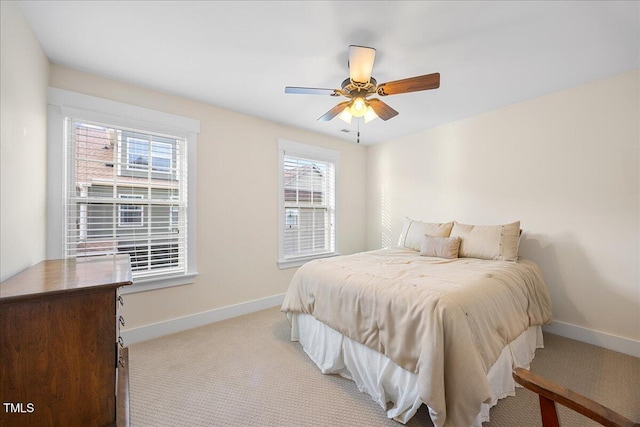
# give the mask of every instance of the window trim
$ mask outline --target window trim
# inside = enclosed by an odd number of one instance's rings
[[[67,171],[59,166],[65,164],[65,118],[69,116],[81,117],[86,120],[132,128],[141,128],[154,132],[179,136],[187,139],[188,184],[187,189],[187,220],[189,224],[187,232],[187,272],[179,274],[134,279],[134,285],[122,288],[121,293],[133,293],[167,287],[193,283],[198,274],[196,261],[197,235],[196,165],[197,139],[200,128],[199,120],[171,114],[83,94],[50,87],[48,91],[48,137],[47,222],[47,243],[46,254],[48,259],[59,259],[64,257],[65,194],[64,185]]]
[[[338,208],[337,204],[338,196],[339,151],[316,146],[287,140],[279,138],[278,141],[278,181],[278,207],[279,211],[278,218],[278,257],[277,264],[280,269],[286,269],[300,266],[309,261],[316,259],[330,257],[340,255],[337,251],[338,243],[337,228],[338,222]],[[286,210],[284,196],[284,165],[285,151],[287,155],[306,158],[333,163],[334,165],[334,223],[333,228],[334,250],[331,252],[325,252],[294,257],[285,257],[284,252],[285,210]]]

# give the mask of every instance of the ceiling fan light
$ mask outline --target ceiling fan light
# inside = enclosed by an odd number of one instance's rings
[[[345,122],[349,124],[350,124],[352,119],[352,115],[349,107],[346,107],[339,115],[338,117]]]
[[[360,83],[367,83],[370,81],[376,50],[372,48],[353,45],[349,47],[349,67],[351,80]]]
[[[368,104],[364,98],[362,97],[356,97],[351,104],[350,108],[350,112],[353,116],[357,117],[361,117],[364,116],[368,106]]]
[[[365,124],[377,118],[378,116],[375,112],[371,106],[368,106],[365,112],[364,117],[364,122]]]

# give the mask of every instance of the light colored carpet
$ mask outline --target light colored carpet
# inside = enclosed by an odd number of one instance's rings
[[[130,387],[131,421],[133,426],[279,426],[401,426],[401,424],[387,419],[383,410],[366,394],[359,392],[353,382],[334,375],[322,375],[296,342],[291,342],[288,322],[278,308],[266,310],[130,346]],[[550,334],[545,334],[545,348],[537,351],[531,370],[588,396],[636,421],[640,419],[640,359]],[[516,396],[501,400],[491,411],[491,421],[485,427],[532,427],[541,426],[537,396],[525,389],[517,389]],[[560,406],[560,414],[563,427],[580,427],[598,425]],[[427,409],[423,406],[407,426],[431,426]]]

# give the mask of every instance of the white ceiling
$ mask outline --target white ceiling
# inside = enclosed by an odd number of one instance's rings
[[[20,1],[21,8],[51,62],[192,99],[288,125],[354,141],[356,135],[343,133],[341,129],[356,129],[356,120],[350,126],[336,118],[330,122],[317,122],[317,118],[343,99],[324,96],[284,94],[285,86],[337,88],[348,75],[347,53],[350,43],[377,48],[373,74],[379,83],[436,72],[442,73],[440,89],[385,97],[384,101],[401,114],[386,122],[379,119],[361,126],[363,144],[373,144],[640,67],[640,2],[590,1],[424,1],[318,1],[314,2],[294,1]]]

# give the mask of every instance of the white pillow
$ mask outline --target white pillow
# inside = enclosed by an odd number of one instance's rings
[[[430,236],[439,237],[449,237],[452,228],[454,224],[453,222],[443,223],[430,223],[413,220],[407,217],[405,217],[402,230],[398,242],[398,246],[420,251],[424,235],[426,234]]]
[[[424,235],[420,251],[421,256],[437,257],[442,258],[453,259],[458,258],[460,242],[461,242],[460,237],[436,237]]]
[[[455,222],[450,234],[451,237],[457,236],[461,238],[461,242],[459,250],[459,257],[476,258],[490,260],[495,260],[516,261],[518,257],[518,249],[520,233],[520,220],[510,224],[485,226],[462,224]]]

